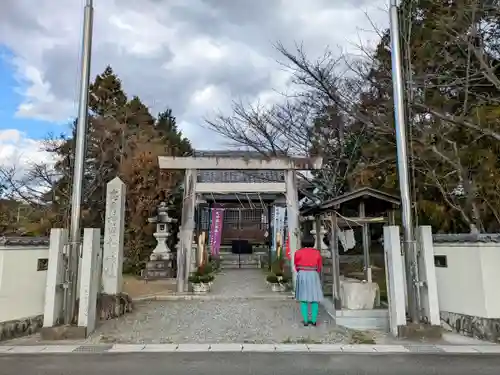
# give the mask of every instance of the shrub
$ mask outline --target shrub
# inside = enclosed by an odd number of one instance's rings
[[[212,275],[208,274],[206,275],[200,276],[199,279],[201,283],[208,283],[212,281],[213,281],[214,277]]]
[[[278,259],[273,262],[271,266],[271,271],[274,275],[281,276],[283,275],[284,267],[284,260],[282,259]]]
[[[199,266],[195,272],[195,274],[199,276],[208,275],[212,273],[213,272],[213,268],[211,264],[209,263],[205,263],[207,264],[201,264],[203,265]]]
[[[220,259],[219,257],[216,257],[212,258],[210,263],[211,263],[212,268],[214,271],[218,271],[220,268]]]
[[[292,279],[292,273],[293,275],[292,269],[290,263],[287,262],[284,266],[283,273],[283,278],[288,280]]]
[[[202,282],[201,280],[201,276],[194,274],[193,274],[189,276],[188,280],[190,283],[197,284]]]
[[[284,284],[289,283],[292,278],[290,274],[290,276],[286,274],[285,273],[282,277],[281,283],[282,282]]]
[[[278,281],[278,276],[277,276],[273,274],[272,275],[268,275],[266,279],[267,281],[268,282],[272,284],[276,284],[280,281]]]

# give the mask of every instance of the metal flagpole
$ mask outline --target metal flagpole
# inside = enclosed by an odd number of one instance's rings
[[[420,310],[418,292],[417,256],[414,239],[411,209],[411,201],[409,177],[406,125],[404,106],[404,88],[402,74],[402,65],[398,16],[397,0],[390,0],[390,24],[391,46],[393,91],[394,95],[394,105],[396,136],[398,172],[401,198],[402,220],[404,235],[404,251],[409,312],[412,322],[418,323],[420,319]]]
[[[69,281],[66,291],[67,294],[65,310],[65,323],[70,325],[75,312],[79,264],[81,235],[80,220],[84,173],[84,167],[86,152],[87,125],[88,119],[88,96],[90,75],[93,19],[93,0],[86,0],[86,4],[84,10],[84,19],[82,45],[80,86],[77,126],[75,145],[75,153],[73,177],[71,207],[70,237],[69,250]]]

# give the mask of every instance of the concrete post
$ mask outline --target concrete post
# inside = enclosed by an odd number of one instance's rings
[[[60,228],[52,228],[50,234],[49,257],[45,293],[44,316],[43,327],[55,327],[60,321],[62,319],[63,299],[64,294],[61,285],[64,279],[63,270],[64,270],[63,257],[65,247],[68,242],[68,230]]]
[[[403,265],[403,258],[401,250],[401,244],[399,226],[384,226],[384,248],[386,267],[387,292],[389,305],[389,317],[390,331],[393,336],[398,336],[399,332],[399,327],[406,325],[405,287],[403,274],[404,270]]]
[[[100,249],[101,232],[99,228],[84,228],[82,260],[81,277],[79,299],[78,326],[85,328],[85,337],[89,336],[94,330],[96,326],[97,314],[97,296],[100,289],[99,271],[97,267]]]
[[[417,240],[420,248],[419,265],[419,280],[426,282],[421,290],[421,301],[424,314],[427,318],[429,324],[437,326],[441,325],[436,274],[434,260],[434,254],[432,232],[431,226],[419,226],[417,229]]]

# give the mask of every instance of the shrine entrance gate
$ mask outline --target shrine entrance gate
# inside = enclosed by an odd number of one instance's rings
[[[300,244],[299,213],[296,170],[319,170],[322,166],[322,157],[312,158],[294,157],[256,158],[230,156],[222,157],[179,157],[159,156],[159,165],[161,169],[185,170],[183,205],[182,207],[180,244],[177,256],[177,292],[182,293],[188,289],[188,277],[192,271],[191,264],[193,235],[195,227],[195,211],[199,194],[214,193],[223,194],[246,193],[284,193],[286,197],[287,214],[290,237],[290,251],[293,257]],[[201,170],[284,170],[285,178],[283,182],[239,182],[235,183],[197,182],[197,173]],[[293,276],[293,282],[296,276],[294,271]]]

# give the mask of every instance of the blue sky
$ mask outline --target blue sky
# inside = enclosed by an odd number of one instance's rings
[[[38,139],[42,139],[50,133],[59,134],[67,129],[67,126],[50,122],[24,118],[20,118],[15,115],[18,107],[22,101],[22,97],[18,92],[21,85],[16,79],[13,67],[9,62],[13,55],[5,48],[0,45],[0,130],[15,129],[24,133],[27,138]]]

